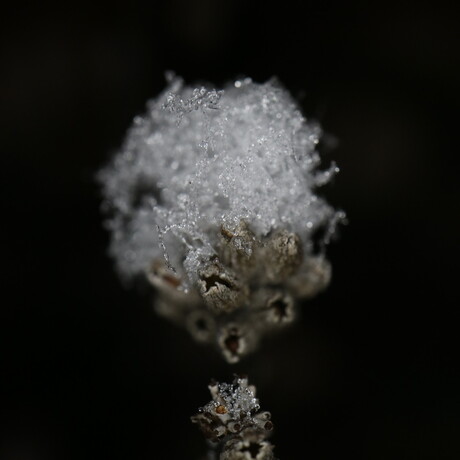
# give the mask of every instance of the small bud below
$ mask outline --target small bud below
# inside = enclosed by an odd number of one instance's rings
[[[273,447],[267,440],[273,428],[272,422],[268,420],[270,416],[270,412],[260,412],[259,402],[255,395],[255,387],[248,385],[247,379],[236,376],[231,384],[214,382],[209,388],[213,399],[207,404],[195,415],[191,417],[192,422],[198,425],[205,437],[221,448],[220,459],[233,460],[258,459],[263,460],[274,460]]]

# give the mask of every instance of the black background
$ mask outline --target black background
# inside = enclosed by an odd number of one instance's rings
[[[206,386],[211,377],[229,380],[235,371],[246,371],[258,388],[263,408],[271,411],[275,425],[274,443],[280,459],[460,459],[459,375],[454,295],[458,285],[458,111],[460,104],[459,18],[455,7],[436,2],[429,7],[387,2],[382,6],[344,2],[338,8],[331,3],[174,0],[167,2],[56,3],[18,3],[1,11],[0,89],[2,238],[1,261],[3,291],[0,313],[1,406],[0,411],[0,460],[85,459],[198,459],[206,450],[200,434],[188,419],[209,398]],[[323,192],[331,203],[348,211],[349,223],[328,252],[334,268],[333,282],[327,292],[302,307],[302,320],[286,334],[268,340],[259,352],[234,367],[225,364],[214,351],[195,344],[186,334],[153,314],[149,292],[141,288],[123,289],[106,254],[108,235],[101,225],[100,196],[93,176],[117,149],[134,115],[144,112],[145,102],[164,88],[164,71],[173,70],[190,82],[205,80],[220,85],[243,74],[262,82],[275,74],[298,99],[306,115],[321,122],[329,140],[323,147],[325,166],[334,158],[342,172]]]

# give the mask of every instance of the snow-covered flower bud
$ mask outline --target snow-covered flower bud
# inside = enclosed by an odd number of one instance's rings
[[[267,332],[290,323],[295,317],[295,299],[311,297],[326,287],[330,279],[331,270],[324,253],[324,246],[334,233],[336,224],[345,217],[343,212],[335,210],[316,194],[316,188],[327,182],[338,170],[334,163],[327,171],[318,171],[320,160],[316,149],[321,133],[320,126],[306,120],[287,91],[274,79],[262,84],[246,79],[236,81],[219,90],[209,87],[191,87],[175,76],[169,76],[167,89],[148,104],[146,115],[136,117],[119,152],[99,176],[109,216],[108,225],[112,235],[110,250],[120,274],[126,279],[139,275],[145,276],[158,291],[157,311],[184,326],[200,341],[214,343],[229,361],[236,362]],[[230,321],[252,340],[242,338],[240,344],[228,347]],[[323,235],[319,253],[313,239],[320,229]],[[261,308],[261,300],[269,290],[273,294]]]

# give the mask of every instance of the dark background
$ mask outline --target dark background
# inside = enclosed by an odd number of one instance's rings
[[[458,164],[460,88],[459,18],[455,7],[436,2],[430,7],[387,2],[379,7],[346,2],[339,8],[330,3],[173,0],[164,3],[115,1],[105,6],[91,2],[18,4],[1,10],[0,89],[2,238],[1,261],[3,293],[0,311],[0,460],[133,459],[198,459],[205,449],[199,432],[188,419],[209,397],[206,386],[211,377],[230,380],[234,371],[246,371],[257,386],[263,408],[271,411],[275,425],[274,443],[280,459],[460,459],[459,375],[454,295],[458,285]],[[331,203],[348,211],[349,223],[328,252],[335,270],[329,291],[302,307],[302,320],[286,334],[267,341],[261,350],[235,367],[226,365],[214,351],[194,344],[187,334],[154,315],[148,290],[123,288],[106,254],[108,235],[101,225],[100,196],[93,176],[118,148],[133,117],[144,110],[145,102],[164,88],[164,71],[173,70],[188,81],[207,80],[219,85],[243,74],[262,82],[275,74],[298,99],[307,117],[321,121],[330,141],[322,146],[325,166],[334,158],[342,172],[323,192]]]

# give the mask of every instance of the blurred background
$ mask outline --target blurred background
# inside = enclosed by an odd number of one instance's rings
[[[460,41],[457,8],[437,2],[429,7],[386,2],[378,8],[361,3],[260,2],[222,0],[112,1],[108,6],[83,0],[77,3],[20,2],[2,8],[0,19],[0,159],[2,218],[1,258],[3,294],[0,310],[0,460],[147,459],[198,459],[205,451],[204,440],[188,417],[209,400],[208,379],[231,380],[233,372],[246,372],[257,386],[263,409],[271,410],[275,427],[273,439],[279,459],[460,459],[460,377],[457,352],[458,322],[454,320],[458,282],[459,226],[458,150],[460,94]],[[174,70],[188,82],[209,81],[219,85],[242,75],[261,82],[275,75],[294,94],[308,118],[320,121],[327,135],[321,147],[325,166],[335,159],[342,171],[322,192],[332,204],[347,211],[349,222],[328,252],[335,271],[329,290],[303,306],[301,320],[287,333],[266,341],[260,351],[236,366],[226,365],[214,350],[197,346],[187,335],[153,313],[148,289],[122,287],[106,254],[109,236],[102,226],[99,191],[93,175],[116,152],[133,117],[144,111],[146,101],[163,89],[166,70]]]

